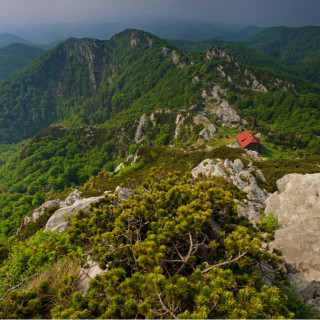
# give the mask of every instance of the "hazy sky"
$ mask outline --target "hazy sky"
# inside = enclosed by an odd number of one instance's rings
[[[249,24],[265,26],[285,25],[289,26],[320,25],[320,0],[0,0],[0,24],[19,24],[45,22],[55,22],[62,21],[71,22],[90,21],[97,20],[101,21],[123,15],[131,15],[144,14],[158,16],[172,16],[196,20],[217,21],[228,23],[243,24]]]

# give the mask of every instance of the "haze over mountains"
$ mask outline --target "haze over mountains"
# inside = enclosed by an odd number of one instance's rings
[[[316,181],[320,171],[320,87],[317,69],[320,27],[290,28],[270,28],[165,20],[135,22],[139,29],[125,28],[126,24],[112,23],[87,26],[78,24],[42,25],[18,31],[21,38],[6,34],[0,37],[6,46],[0,49],[0,72],[4,77],[0,84],[0,317],[5,318],[244,318],[314,318],[316,314],[298,299],[285,277],[286,272],[297,277],[313,268],[312,260],[305,266],[302,253],[296,263],[302,273],[284,263],[278,250],[271,253],[267,244],[275,238],[278,225],[274,216],[263,213],[267,197],[277,189],[279,179],[293,173],[310,174],[310,181]],[[262,144],[260,153],[240,148],[234,142],[239,133],[247,130],[257,136]],[[307,287],[305,301],[320,309],[318,289],[313,282]],[[308,202],[311,219],[319,200],[318,184],[311,182],[308,191],[314,200]],[[99,276],[89,283],[92,265]],[[269,279],[261,276],[254,266],[261,266],[261,275],[277,274]],[[314,251],[318,251],[317,236],[315,242]],[[299,178],[294,190],[299,190]],[[19,43],[7,43],[8,39]]]
[[[196,41],[206,40],[212,38],[220,40],[241,41],[250,37],[265,29],[264,27],[245,25],[239,25],[225,24],[217,22],[206,22],[167,17],[138,16],[133,18],[131,17],[123,18],[116,22],[84,23],[70,23],[62,22],[50,24],[42,24],[28,25],[21,27],[6,27],[4,26],[0,28],[0,33],[8,32],[19,35],[21,37],[26,39],[32,43],[40,45],[45,45],[49,43],[72,37],[81,38],[96,38],[102,40],[107,40],[113,35],[122,31],[127,28],[132,28],[139,29],[150,32],[162,38]],[[21,41],[12,41],[16,43]]]

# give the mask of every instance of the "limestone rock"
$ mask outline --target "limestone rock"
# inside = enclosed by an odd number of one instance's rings
[[[256,176],[260,179],[265,182],[266,180],[263,174],[259,168],[258,170],[254,171],[256,172]]]
[[[143,130],[147,123],[147,118],[146,114],[143,114],[140,118],[140,119],[135,136],[135,139],[136,143],[140,143],[141,142],[145,139],[145,135],[143,131]]]
[[[134,156],[132,163],[133,164],[137,162],[140,157],[141,156],[138,156],[137,152]]]
[[[233,107],[231,107],[229,103],[226,100],[222,102],[221,103],[218,107],[216,113],[222,124],[231,124],[235,122],[239,122],[240,121],[240,117],[239,116]]]
[[[114,172],[118,172],[119,171],[123,168],[125,167],[124,163],[120,163],[116,168]]]
[[[164,56],[168,56],[167,55],[170,51],[170,49],[164,46],[161,48],[162,55],[163,54]]]
[[[96,202],[105,196],[100,196],[98,197],[94,197],[83,199],[77,200],[70,206],[64,207],[59,209],[52,215],[48,221],[44,230],[45,231],[57,231],[61,232],[67,229],[68,225],[68,223],[67,219],[78,212],[80,210],[88,211],[86,210],[88,210],[91,203]]]
[[[205,125],[209,123],[210,123],[209,119],[206,117],[202,115],[198,115],[194,117],[193,120],[196,125]]]
[[[267,92],[268,92],[267,88],[256,80],[255,78],[253,81],[252,88],[253,90],[266,93]]]
[[[77,283],[77,286],[80,292],[84,294],[89,288],[89,284],[92,279],[98,275],[102,275],[105,271],[99,267],[98,263],[91,260],[93,259],[89,258],[87,262],[88,266],[87,268],[81,268]]]
[[[80,196],[82,192],[78,190],[75,190],[66,198],[65,203],[68,205],[72,205],[75,201],[80,200]]]
[[[233,183],[234,185],[247,194],[247,199],[243,203],[239,203],[238,208],[239,214],[245,216],[254,223],[258,221],[260,216],[259,209],[265,205],[265,201],[267,197],[264,193],[258,186],[254,177],[252,174],[256,171],[252,168],[245,170],[242,161],[236,158],[233,162],[228,159],[223,160],[216,159],[217,163],[209,158],[203,161],[195,168],[191,172],[194,179],[200,174],[201,174],[207,177],[213,176],[222,177],[228,181]]]
[[[249,200],[253,202],[261,205],[261,206],[265,205],[266,197],[266,196],[256,183],[252,183],[247,187],[242,190],[247,193],[247,196]]]
[[[26,225],[31,222],[36,222],[46,211],[55,207],[61,208],[67,206],[66,202],[59,200],[61,199],[57,199],[55,200],[50,200],[46,202],[39,207],[34,210],[32,214],[32,216],[26,216],[23,221],[22,225],[18,228],[16,234],[18,235],[21,231],[23,226]]]
[[[181,69],[185,67],[187,65],[183,62],[181,62],[181,58],[178,52],[179,51],[173,50],[171,54],[171,57],[173,62],[177,67],[181,68]]]
[[[134,156],[135,155],[131,154],[127,157],[127,160],[126,160],[128,163],[133,160]]]
[[[180,112],[177,114],[176,121],[175,120],[176,127],[174,137],[176,140],[179,134],[180,126],[184,123],[184,119],[185,120],[183,116]]]
[[[209,140],[213,138],[215,135],[217,131],[216,127],[212,124],[210,124],[204,128],[199,134],[199,136],[203,137],[205,140]]]
[[[45,212],[45,211],[54,207],[60,206],[63,202],[59,199],[55,200],[50,200],[46,202],[38,208],[33,211],[32,219],[31,220],[33,221],[37,221],[41,215],[42,216]]]
[[[207,160],[202,161],[198,166],[191,171],[192,177],[195,178],[196,178],[201,174],[204,176],[208,177],[212,175],[215,169],[215,163],[214,161],[210,159],[205,159]]]
[[[302,175],[300,174],[289,174],[277,181],[278,191],[271,195],[266,202],[266,213],[272,212],[278,220],[279,228],[275,234],[275,239],[271,244],[271,248],[276,248],[281,250],[289,273],[289,277],[293,284],[305,293],[300,295],[310,304],[320,306],[319,301],[307,297],[306,292],[318,290],[320,292],[320,234],[320,173]],[[315,289],[315,282],[319,282]]]
[[[117,187],[115,190],[115,193],[119,195],[118,196],[119,201],[121,201],[128,200],[129,196],[133,193],[133,190],[131,189],[126,188],[118,186]]]
[[[320,217],[320,173],[308,174],[304,175],[298,174],[289,174],[277,181],[277,186],[279,191],[270,196],[267,202],[266,212],[272,212],[277,216],[279,223],[282,228],[286,227],[290,227],[297,224],[304,225],[306,221],[313,220],[315,223]]]
[[[257,151],[251,150],[246,150],[246,154],[248,155],[251,160],[255,161],[259,161],[258,157],[259,153]]]
[[[230,179],[226,172],[221,168],[219,164],[218,163],[215,167],[214,172],[212,174],[213,176],[225,178],[226,180],[230,181]]]
[[[221,59],[226,58],[229,63],[230,61],[231,63],[232,59],[227,53],[227,52],[217,47],[214,47],[209,50],[208,50],[206,54],[206,58],[207,60],[211,60],[216,58],[220,58]]]

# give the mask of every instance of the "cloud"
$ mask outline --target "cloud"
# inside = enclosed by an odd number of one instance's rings
[[[0,21],[3,23],[18,24],[29,23],[65,21],[74,22],[113,18],[120,16],[143,14],[158,16],[172,16],[197,20],[218,21],[229,23],[235,23],[265,25],[295,25],[320,24],[320,0],[1,0]]]

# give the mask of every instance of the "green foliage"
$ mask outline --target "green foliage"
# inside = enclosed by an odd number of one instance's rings
[[[29,195],[25,195],[16,193],[11,194],[2,192],[0,195],[0,209],[1,207],[0,216],[0,236],[1,240],[5,240],[7,235],[12,234],[12,231],[16,230],[20,223],[23,216],[30,212],[34,207],[32,203],[34,197]]]
[[[320,315],[319,312],[304,303],[300,298],[293,287],[289,286],[281,286],[280,288],[281,290],[288,298],[286,305],[289,310],[295,314],[294,318],[297,319],[319,319]]]
[[[105,318],[262,318],[276,317],[280,318],[292,316],[286,307],[286,298],[277,287],[265,287],[260,279],[250,266],[256,262],[268,262],[275,266],[280,259],[261,248],[261,243],[266,240],[266,234],[255,228],[244,219],[237,216],[236,206],[230,193],[225,191],[226,181],[222,179],[192,181],[189,174],[183,176],[178,172],[166,175],[162,170],[154,170],[148,180],[125,202],[118,204],[117,196],[109,196],[94,205],[89,213],[80,211],[72,221],[72,228],[68,231],[72,240],[80,245],[92,247],[93,258],[98,261],[101,267],[108,265],[108,269],[102,276],[94,278],[86,295],[75,294],[67,307],[57,306],[52,310],[52,317],[57,318],[77,318],[82,317]],[[212,229],[213,225],[220,226]]]
[[[14,73],[18,71],[30,63],[38,56],[42,53],[41,49],[27,45],[18,43],[13,43],[3,48],[0,49],[0,78],[1,80]]]
[[[211,39],[203,41],[194,42],[186,40],[178,40],[166,39],[166,40],[177,48],[181,50],[183,50],[189,53],[194,52],[203,52],[207,51],[214,46],[221,46],[230,41],[223,40]]]
[[[65,233],[56,233],[40,231],[25,241],[19,241],[10,247],[10,252],[7,258],[0,267],[0,294],[1,296],[10,288],[20,283],[20,282],[41,272],[50,266],[60,258],[70,255],[74,255],[78,250],[76,246],[72,245],[69,240],[69,236]]]
[[[263,173],[267,182],[264,182],[257,178],[259,186],[268,190],[268,192],[273,192],[277,191],[276,182],[286,174],[295,173],[305,174],[308,173],[315,173],[320,172],[318,165],[320,159],[318,155],[313,157],[297,160],[292,160],[279,158],[267,161],[255,162],[255,164]]]
[[[0,301],[0,314],[2,318],[27,319],[32,319],[39,318],[46,319],[51,318],[51,309],[56,303],[64,305],[72,296],[75,291],[75,287],[78,265],[78,261],[69,258],[60,260],[52,266],[47,269],[28,283],[18,290],[10,292],[4,300]]]
[[[263,132],[268,133],[268,140],[278,145],[283,145],[291,148],[294,146],[300,148],[304,148],[312,141],[317,142],[320,131],[319,121],[315,120],[320,116],[320,96],[315,94],[307,93],[308,94],[299,93],[301,94],[287,92],[287,93],[277,91],[266,94],[258,92],[250,92],[245,99],[241,99],[239,95],[236,103],[235,103],[241,115],[247,117],[255,128]],[[314,144],[314,152],[320,152],[317,148],[317,144]],[[269,135],[268,131],[267,126],[273,129]]]
[[[247,48],[243,46],[230,44],[226,46],[227,51],[234,54],[241,62],[256,66],[270,68],[279,71],[283,71],[308,80],[319,83],[320,79],[320,75],[317,67],[320,59],[319,32],[319,27],[313,26],[297,28],[278,27],[270,28],[251,38],[243,43]],[[251,53],[252,57],[248,54]]]
[[[309,26],[307,27],[296,28],[282,27],[275,27],[266,29],[257,35],[245,41],[246,44],[271,56],[273,56],[292,64],[298,61],[319,53],[320,49],[319,41],[320,39],[319,32],[320,28],[316,26]]]
[[[276,217],[271,213],[267,214],[263,213],[264,214],[261,214],[259,222],[257,224],[260,230],[266,232],[268,232],[272,237],[269,239],[272,240],[275,232],[278,228],[278,221]]]
[[[51,209],[46,209],[44,213],[35,221],[29,221],[26,225],[24,224],[22,225],[18,235],[17,234],[17,238],[20,240],[25,240],[44,228],[47,222],[51,216],[55,211],[59,209],[59,205],[54,207],[49,208]]]

